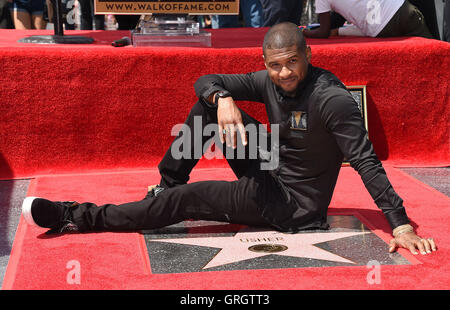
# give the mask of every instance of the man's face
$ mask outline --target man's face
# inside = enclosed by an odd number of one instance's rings
[[[294,45],[286,48],[276,49],[266,49],[264,58],[265,64],[272,82],[286,92],[289,96],[294,96],[298,85],[306,76],[309,62],[311,57],[311,52],[309,47],[307,47],[305,52],[298,50],[297,46]]]

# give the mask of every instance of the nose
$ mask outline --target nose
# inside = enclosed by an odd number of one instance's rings
[[[281,79],[289,77],[289,75],[290,75],[292,71],[286,66],[283,66],[279,74]]]

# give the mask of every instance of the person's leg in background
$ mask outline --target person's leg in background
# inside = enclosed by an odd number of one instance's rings
[[[93,30],[92,15],[90,0],[78,0],[80,5],[80,29],[83,30]]]
[[[212,15],[211,22],[211,27],[212,29],[231,28],[235,28],[239,27],[239,15]]]
[[[32,26],[31,15],[29,11],[29,1],[25,0],[14,0],[10,7],[11,17],[13,21],[15,29],[21,30],[26,29],[32,29]]]
[[[249,27],[258,28],[263,26],[264,22],[263,15],[262,6],[259,0],[241,0],[240,2],[240,6],[242,13],[245,27]]]
[[[443,27],[443,40],[447,42],[450,42],[450,0],[445,0],[444,8]]]
[[[21,30],[26,29],[32,29],[31,22],[31,17],[29,13],[17,10],[15,10],[11,13],[15,29]]]
[[[105,15],[100,14],[96,15],[95,14],[94,0],[90,0],[90,4],[91,12],[93,16],[93,18],[95,30],[105,30]],[[136,24],[137,23],[139,19],[139,15],[137,20]]]
[[[31,16],[33,28],[36,29],[45,29],[46,27],[46,23],[44,19],[42,14],[34,14]]]
[[[409,3],[417,8],[425,18],[425,24],[428,30],[434,39],[440,39],[439,29],[437,21],[437,16],[436,11],[435,0],[407,0]]]
[[[95,15],[94,8],[94,0],[78,0],[80,4],[80,14],[81,12],[80,21],[80,30],[93,30],[93,21],[94,23],[95,30],[105,30],[105,15]]]
[[[295,1],[284,1],[286,6],[288,7],[289,17],[287,21],[300,25],[300,23],[304,5],[303,0],[299,0]]]
[[[54,19],[54,14],[53,1],[51,0],[46,0],[46,12],[47,16],[46,21],[49,23],[54,23],[53,17]]]
[[[115,15],[116,20],[118,24],[118,30],[130,30],[135,29],[139,21],[140,17],[140,15]]]
[[[0,29],[14,29],[14,26],[11,15],[9,11],[10,6],[10,2],[7,0],[0,0]]]
[[[428,29],[423,15],[418,8],[413,5],[407,1],[405,2],[394,15],[388,23],[383,29],[376,37],[388,37],[411,36],[418,36],[432,39],[434,38]]]
[[[411,4],[407,1],[406,1],[408,8],[408,12],[401,15],[401,24],[402,28],[403,36],[417,36],[431,39],[435,38],[428,27],[427,22],[422,12],[415,6]],[[434,1],[433,3],[433,9],[434,7]],[[433,19],[436,21],[436,18]]]
[[[282,21],[283,16],[287,16],[288,13],[283,9],[282,1],[278,0],[260,0],[262,7],[264,23],[263,27],[270,27]]]
[[[264,23],[263,18],[262,6],[259,0],[240,0],[240,13],[243,18],[245,27],[251,27],[255,28],[262,27]],[[239,15],[212,15],[212,29],[227,28],[234,28],[239,27]]]
[[[43,17],[45,0],[14,0],[11,6],[11,14],[14,24],[15,29],[45,29],[46,23]]]
[[[331,22],[330,30],[331,29],[337,29],[341,27],[345,24],[346,20],[346,19],[339,14],[335,12],[331,12],[330,16]]]
[[[46,22],[44,19],[44,10],[45,0],[30,0],[31,2],[31,19],[32,27],[35,29],[45,29],[46,27]]]
[[[303,8],[303,0],[260,0],[262,6],[264,23],[264,27],[270,27],[276,24],[283,22],[292,22],[300,26],[300,21]]]

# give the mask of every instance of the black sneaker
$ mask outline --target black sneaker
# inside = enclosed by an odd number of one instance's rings
[[[157,185],[150,190],[149,190],[145,198],[144,199],[155,197],[165,189],[165,188],[159,185]]]
[[[26,197],[23,202],[22,207],[22,213],[27,223],[50,229],[46,234],[58,233],[75,232],[79,231],[78,227],[73,221],[70,208],[80,205],[76,202],[68,202],[50,201],[42,198],[34,197]]]

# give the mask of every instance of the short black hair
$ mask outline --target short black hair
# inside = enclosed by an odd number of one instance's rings
[[[288,22],[284,22],[275,25],[269,29],[264,38],[263,46],[263,50],[264,56],[267,49],[279,49],[289,47],[295,45],[300,51],[305,52],[306,50],[306,41],[300,28],[296,24]]]

